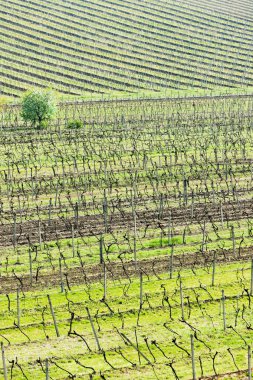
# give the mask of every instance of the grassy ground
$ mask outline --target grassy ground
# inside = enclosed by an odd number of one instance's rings
[[[21,294],[20,307],[21,311],[20,322],[20,331],[13,326],[13,320],[17,321],[15,294],[9,294],[9,304],[6,296],[1,295],[1,335],[4,340],[8,361],[15,360],[16,355],[27,377],[35,376],[39,379],[44,379],[44,374],[35,359],[41,358],[42,362],[48,357],[57,359],[57,364],[65,369],[61,370],[51,363],[50,374],[53,378],[65,379],[67,369],[78,378],[82,378],[95,370],[94,379],[100,378],[100,370],[107,379],[121,376],[131,379],[144,377],[149,379],[174,378],[170,366],[171,361],[180,379],[187,379],[191,378],[190,349],[190,335],[195,333],[195,351],[197,374],[201,374],[199,355],[201,358],[204,376],[213,374],[211,357],[218,352],[215,362],[215,370],[220,374],[237,367],[241,369],[246,368],[247,344],[251,344],[251,306],[245,290],[250,288],[250,266],[248,262],[216,266],[215,285],[211,286],[211,272],[201,269],[179,271],[182,282],[184,321],[181,308],[178,273],[174,273],[171,281],[166,273],[159,278],[143,276],[143,304],[140,311],[140,282],[138,278],[127,280],[108,280],[106,303],[102,302],[103,294],[103,287],[101,283],[76,286],[65,294],[61,294],[58,289],[48,289],[54,309],[59,330],[60,337],[56,338],[46,294],[38,291]],[[86,312],[85,307],[89,308],[102,350],[106,353],[106,357],[110,364],[105,362],[103,353],[99,353]],[[134,347],[125,344],[117,329],[124,334],[135,345],[135,330],[137,331],[138,345],[141,353],[145,355],[145,360],[142,356],[139,363],[138,354]],[[221,288],[225,293],[226,322],[227,330],[223,332],[223,319],[221,309]],[[90,349],[78,335],[69,335],[71,313],[75,313],[71,330],[83,336]],[[14,379],[22,378],[16,365],[13,374]],[[87,367],[86,369],[75,363],[76,358]],[[117,351],[121,350],[127,361]],[[234,365],[231,352],[236,360]],[[150,350],[145,342],[146,337]]]

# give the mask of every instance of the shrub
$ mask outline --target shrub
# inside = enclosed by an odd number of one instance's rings
[[[71,129],[79,129],[83,127],[83,122],[79,120],[71,120],[73,121],[69,121],[68,124],[68,128]]]

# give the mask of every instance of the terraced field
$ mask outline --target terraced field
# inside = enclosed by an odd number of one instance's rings
[[[0,170],[0,333],[2,344],[2,364],[0,372],[4,380],[36,379],[40,380],[91,379],[212,379],[248,379],[251,370],[253,270],[252,252],[253,222],[252,214],[253,176],[252,166],[253,154],[253,100],[251,96],[231,96],[222,97],[100,101],[61,104],[57,117],[48,130],[35,131],[22,123],[18,116],[18,106],[2,108],[0,144],[1,165]],[[84,122],[83,128],[74,131],[67,128],[69,120],[78,117]]]
[[[42,1],[0,0],[0,37],[1,95],[19,96],[21,92],[32,86],[52,86],[63,94],[76,96],[94,93],[142,93],[146,91],[169,91],[175,89],[198,88],[211,89],[217,87],[240,87],[252,85],[253,73],[253,59],[252,46],[253,28],[252,4],[249,0],[222,2],[204,0],[201,4],[196,0],[180,1],[168,0],[164,1],[110,0],[68,1],[58,0]]]

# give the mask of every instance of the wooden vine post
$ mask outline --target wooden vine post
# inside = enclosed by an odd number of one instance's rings
[[[251,279],[250,294],[252,297],[253,293],[253,259],[252,257],[251,264]]]
[[[72,255],[74,259],[75,256],[75,240],[74,242],[75,232],[74,225],[72,222],[71,227],[71,231],[72,247]]]
[[[235,255],[235,247],[236,249],[235,244],[235,237],[234,226],[231,226],[231,233],[232,243],[233,255]]]
[[[17,288],[17,299],[16,297],[17,303],[17,326],[20,327],[21,312],[20,309],[20,290],[21,289]]]
[[[222,307],[223,323],[223,330],[226,331],[226,317],[225,302],[225,297],[224,290],[222,290],[222,300],[221,298],[222,303]]]
[[[185,321],[184,312],[184,301],[183,296],[182,281],[180,276],[180,298],[181,312],[182,320]]]
[[[106,190],[104,188],[104,192],[103,207],[103,211],[104,221],[104,225],[105,235],[108,231],[108,206],[106,194]]]
[[[249,344],[248,349],[248,380],[252,380],[252,371],[251,358],[252,354],[251,347]]]
[[[103,264],[104,261],[103,256],[103,235],[101,235],[99,242],[99,250],[100,260],[100,264]]]
[[[48,300],[50,308],[51,313],[53,320],[54,325],[57,337],[60,337],[60,334],[58,328],[56,319],[53,307],[51,300],[50,295],[47,295]]]
[[[214,286],[215,282],[215,277],[216,261],[216,253],[214,253],[213,261],[212,270],[212,286]]]
[[[143,274],[141,270],[140,272],[140,309],[142,309],[143,303]]]
[[[1,342],[1,346],[2,360],[3,368],[4,376],[4,380],[8,380],[7,373],[6,361],[5,357],[5,353],[4,346],[3,342]]]
[[[61,293],[65,292],[64,291],[64,284],[63,279],[62,264],[62,259],[60,256],[59,260],[59,264],[60,278],[60,283]]]
[[[174,245],[172,242],[171,246],[170,261],[170,269],[169,267],[170,273],[170,279],[174,278],[173,277],[173,266],[174,250]]]
[[[49,380],[50,379],[49,372],[49,361],[47,357],[45,364],[45,368],[46,366],[45,370],[46,376],[46,380]]]
[[[104,292],[103,299],[106,300],[107,294],[107,271],[106,264],[107,263],[103,262],[103,290]]]
[[[91,325],[94,337],[97,345],[98,351],[102,351],[101,348],[95,327],[92,320],[89,309],[87,306],[86,309],[89,321]]]
[[[31,249],[29,246],[29,263],[30,279],[30,285],[32,286],[33,281],[32,268],[32,258],[31,253]]]
[[[134,257],[135,267],[137,267],[137,250],[136,246],[137,234],[136,219],[136,213],[135,210],[133,214],[134,218],[134,240],[133,245],[134,243],[134,250],[133,248],[134,253]]]
[[[191,333],[190,340],[191,338],[191,356],[192,368],[193,380],[197,380],[196,374],[195,361],[194,343],[194,337]]]

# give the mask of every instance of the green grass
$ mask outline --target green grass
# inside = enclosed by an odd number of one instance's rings
[[[57,364],[69,370],[80,378],[90,372],[74,363],[74,359],[78,359],[89,367],[94,367],[97,373],[101,370],[107,378],[117,378],[127,371],[129,378],[140,377],[143,372],[152,379],[156,377],[143,357],[139,366],[137,352],[131,347],[125,345],[115,329],[116,327],[134,343],[134,334],[139,308],[139,278],[132,278],[131,283],[126,280],[116,281],[108,281],[107,290],[107,302],[113,311],[113,315],[101,301],[103,294],[101,283],[94,283],[88,289],[83,285],[74,287],[68,294],[70,310],[75,313],[75,318],[72,326],[73,330],[84,336],[92,351],[88,353],[84,343],[76,337],[67,335],[69,328],[69,314],[66,297],[56,289],[48,289],[55,311],[61,338],[56,337],[45,293],[37,291],[25,294],[21,298],[21,329],[29,337],[30,341],[13,327],[13,321],[16,317],[15,294],[10,294],[10,311],[7,310],[8,304],[5,296],[1,296],[1,336],[11,341],[11,346],[6,345],[6,356],[10,362],[18,354],[19,361],[28,377],[36,375],[38,379],[43,379],[43,372],[33,363],[39,356],[43,361],[47,357],[57,357]],[[247,322],[250,326],[251,314],[246,295],[242,296],[242,285],[249,286],[250,280],[250,271],[249,264],[236,263],[216,267],[215,287],[211,287],[211,274],[202,269],[196,269],[193,274],[191,270],[182,270],[180,274],[183,284],[185,305],[184,306],[185,320],[197,331],[197,337],[209,347],[212,355],[218,350],[216,370],[221,373],[230,370],[234,367],[227,349],[230,348],[240,369],[246,368],[246,343],[228,326],[233,326],[239,334],[243,334],[243,339],[249,344],[251,340],[251,331],[246,329]],[[137,329],[140,349],[153,364],[154,360],[148,351],[143,338],[147,337],[156,361],[153,368],[161,376],[172,376],[167,366],[171,359],[175,358],[175,367],[180,379],[189,379],[191,375],[190,358],[172,343],[172,338],[176,338],[179,345],[189,351],[191,328],[180,321],[181,317],[178,274],[174,273],[174,279],[169,280],[167,275],[162,275],[160,280],[154,277],[144,278],[143,287],[143,295],[148,295],[149,303],[144,302]],[[98,353],[90,325],[84,307],[88,306],[92,316],[97,315],[94,321],[101,345],[109,361],[116,369],[112,370],[104,361],[102,355]],[[204,375],[211,375],[213,371],[210,360],[209,349],[199,341],[195,340],[195,348],[196,358],[200,355],[203,361]],[[223,323],[220,308],[221,289],[225,290],[228,331],[223,332]],[[133,368],[115,352],[115,348],[120,348],[125,356],[138,366]],[[51,363],[51,375],[61,379],[65,375]],[[169,297],[172,319],[166,301],[162,302],[164,289]],[[45,306],[44,331],[40,314]],[[169,358],[164,357],[159,349],[152,343],[153,339]],[[17,368],[14,372],[14,379],[20,379]],[[239,311],[237,323],[235,328],[235,317],[237,308]],[[129,287],[126,294],[122,291],[128,283]],[[242,307],[244,308],[244,319],[240,318]],[[191,310],[187,305],[187,296],[191,303]],[[200,376],[199,361],[197,363],[197,371]],[[196,301],[196,293],[198,297],[199,307]],[[88,290],[90,295],[90,301],[87,295]],[[125,323],[122,329],[122,319]]]

